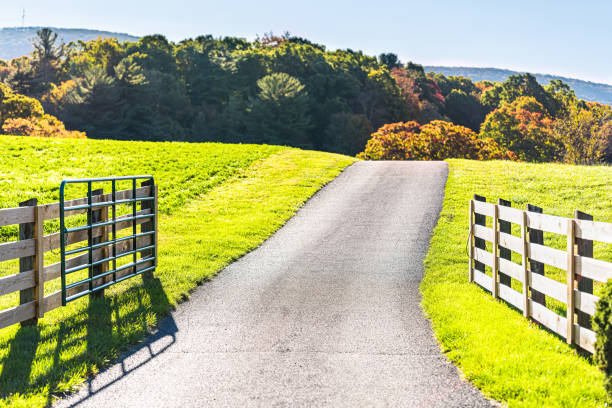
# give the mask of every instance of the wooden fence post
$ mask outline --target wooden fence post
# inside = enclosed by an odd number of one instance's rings
[[[36,222],[32,222],[30,223],[25,223],[19,224],[19,240],[35,239]],[[19,258],[19,269],[20,273],[30,271],[35,268],[36,259],[35,255],[26,257]],[[20,304],[24,304],[35,300],[36,292],[35,287],[20,290]],[[35,317],[34,318],[22,321],[20,326],[36,326],[39,318]],[[20,207],[28,207],[37,205],[37,198],[32,198],[19,204]]]
[[[499,231],[504,233],[511,234],[511,223],[503,220],[499,220]],[[500,246],[499,247],[499,257],[507,260],[511,260],[511,253],[510,249]],[[511,277],[500,272],[499,277],[500,284],[507,285],[505,286],[511,287]],[[500,198],[498,201],[498,205],[503,206],[511,207],[511,202]]]
[[[544,244],[543,231],[529,228],[529,242],[531,243],[543,245]],[[531,272],[543,275],[545,274],[545,267],[543,263],[529,259]],[[531,288],[531,299],[536,302],[545,306],[546,304],[545,299],[545,295]],[[543,213],[543,209],[539,207],[529,204],[527,204],[527,211],[541,214]]]
[[[152,213],[157,214],[157,185],[153,185],[152,180],[148,180],[141,183],[142,187],[148,186],[152,186],[153,191],[151,192],[154,197],[154,201],[141,201],[141,210],[150,209]],[[146,232],[155,231],[155,235],[151,236],[151,243],[156,242],[157,238],[157,225],[151,220],[141,224],[141,233]],[[154,262],[157,263],[157,247],[154,253],[152,250],[141,251],[141,257],[144,258],[150,256],[156,257]],[[153,271],[150,271],[143,273],[143,279],[146,281],[154,278]]]
[[[499,209],[498,205],[494,205],[494,213],[492,227],[493,225],[493,243],[492,252],[493,256],[492,279],[492,294],[494,298],[498,298],[498,273],[499,257],[498,259],[499,228],[498,215]]]
[[[566,312],[567,326],[567,343],[571,345],[574,337],[573,332],[575,308],[574,304],[575,270],[575,261],[574,257],[575,253],[575,222],[573,219],[569,219],[567,229],[567,308]]]
[[[579,238],[576,238],[577,254],[583,257],[593,258],[593,241]],[[579,291],[590,294],[593,294],[593,279],[588,278],[577,275],[577,287]],[[591,319],[590,315],[579,310],[576,310],[577,317],[577,321],[579,325],[588,329],[591,329]],[[576,210],[574,213],[574,219],[593,221],[593,216],[589,214]]]
[[[486,216],[481,214],[476,213],[474,216],[474,224],[486,226]],[[474,247],[481,249],[486,250],[486,242],[483,238],[474,237]],[[475,260],[474,263],[474,269],[479,271],[485,273],[486,269],[485,268],[485,264]],[[486,198],[482,196],[474,194],[474,200],[484,202],[486,202]]]
[[[36,301],[36,317],[40,318],[44,317],[45,310],[44,299],[44,250],[44,214],[42,205],[35,207],[35,226],[34,230],[35,248],[34,276],[35,280],[34,297]]]
[[[528,245],[527,218],[527,214],[524,210],[522,213],[521,232],[521,237],[523,245],[522,258],[523,280],[523,314],[526,318],[530,318],[529,287],[529,272],[527,264]]]
[[[474,264],[474,226],[473,228],[474,222],[474,201],[470,199],[469,206],[469,244],[468,242],[469,248],[469,282],[474,282],[474,270],[473,272]]]
[[[92,212],[92,223],[98,223],[107,221],[108,207],[102,207]],[[89,245],[102,243],[108,240],[108,229],[104,226],[101,236],[92,238],[92,242]],[[93,267],[92,273],[92,277],[102,274],[108,270],[108,263],[103,263]],[[93,281],[93,288],[101,285],[109,281],[108,277],[104,277]],[[91,294],[92,297],[97,298],[104,298],[104,288]],[[92,197],[103,195],[103,189],[98,189],[93,191],[92,192]],[[108,255],[108,247],[101,248],[102,258],[106,258]]]

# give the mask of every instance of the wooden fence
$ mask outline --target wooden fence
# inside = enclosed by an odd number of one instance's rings
[[[566,339],[568,344],[574,344],[592,353],[596,338],[595,334],[591,329],[591,318],[594,314],[598,297],[593,295],[593,281],[606,282],[612,277],[612,263],[593,258],[593,241],[612,244],[612,224],[593,221],[589,215],[576,211],[574,219],[544,214],[540,208],[530,205],[524,210],[512,208],[509,202],[500,199],[496,204],[486,202],[484,197],[476,196],[469,204],[470,233],[469,246],[469,280],[476,283],[491,293],[493,297],[502,299],[523,312],[524,317],[531,318]],[[563,250],[544,245],[543,232],[561,235],[566,244]],[[545,264],[562,270],[566,276],[565,283],[544,276]],[[547,306],[546,296],[566,305],[566,316],[562,316]],[[513,252],[520,255],[520,264],[511,260]],[[512,224],[519,225],[520,235],[512,233]],[[512,288],[512,280],[516,280],[514,287],[521,286],[521,292]],[[491,251],[487,251],[486,241],[490,243]],[[490,275],[486,273],[486,267],[490,267]],[[486,227],[488,218],[492,227]]]
[[[19,239],[15,241],[0,243],[0,262],[19,259],[19,273],[0,277],[0,296],[19,292],[19,305],[0,311],[0,329],[20,322],[24,325],[34,325],[45,313],[62,306],[62,296],[61,289],[45,296],[45,284],[59,278],[61,273],[61,262],[45,265],[45,252],[60,249],[60,232],[44,235],[44,222],[58,218],[60,214],[60,203],[37,205],[36,198],[20,203],[19,208],[0,209],[0,227],[19,224]],[[157,213],[157,189],[155,185],[153,193],[154,201],[142,202],[138,215]],[[88,240],[88,230],[67,233],[67,244],[72,245],[81,243]],[[89,260],[88,254],[83,254],[66,260],[66,266],[70,268],[88,264]],[[96,227],[92,229],[92,237],[101,242],[108,241],[108,227]],[[116,244],[117,256],[131,251],[134,245],[133,240],[126,240]],[[128,220],[133,214],[128,214],[115,219],[127,219],[116,224],[117,231],[133,227],[133,222]],[[150,245],[156,237],[149,235],[136,239],[136,250]],[[97,190],[92,198],[93,204],[111,200],[111,194],[103,194],[102,190]],[[108,221],[108,207],[101,207],[92,214],[101,222]],[[108,249],[103,247],[93,251],[93,262],[106,259]],[[151,197],[151,186],[144,185],[136,190],[136,198]],[[132,189],[116,191],[116,200],[133,198],[134,193]],[[150,218],[136,220],[142,231],[150,231],[153,225]],[[67,207],[87,204],[87,197],[64,202]],[[67,296],[79,293],[89,284],[68,288]],[[152,266],[154,262],[143,262],[136,267],[137,272]],[[117,273],[117,280],[133,272],[132,267]],[[66,211],[67,216],[86,213],[86,209]],[[94,286],[104,284],[105,277],[94,282]],[[97,265],[101,272],[105,265]],[[102,290],[94,295],[103,295]]]

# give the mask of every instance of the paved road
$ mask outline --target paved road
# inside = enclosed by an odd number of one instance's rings
[[[461,378],[456,368],[443,357],[420,307],[419,283],[423,273],[422,261],[440,210],[448,166],[441,162],[361,162],[352,166],[310,200],[290,222],[259,248],[228,267],[216,278],[200,287],[189,301],[179,307],[146,343],[94,378],[78,394],[59,402],[58,406],[175,407],[225,406],[230,407],[315,406],[489,407],[493,404]]]

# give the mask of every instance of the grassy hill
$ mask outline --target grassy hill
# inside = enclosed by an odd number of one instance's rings
[[[355,160],[347,156],[275,146],[218,144],[131,142],[98,140],[50,139],[0,136],[0,208],[13,207],[23,200],[38,196],[43,203],[57,201],[59,181],[64,178],[153,173],[160,190],[159,247],[159,264],[152,281],[144,281],[138,276],[108,288],[105,299],[82,298],[46,314],[36,327],[20,327],[16,325],[0,330],[0,406],[44,407],[52,403],[56,394],[69,391],[114,359],[131,344],[138,342],[174,307],[189,296],[190,291],[222,269],[226,265],[259,245],[286,222],[307,199]],[[18,300],[10,295],[0,299],[0,308],[4,309]],[[0,276],[14,272],[12,267],[0,262]],[[15,231],[0,231],[0,241],[14,238]],[[46,283],[45,294],[58,289],[58,282]],[[56,253],[46,257],[46,264],[51,263]]]
[[[602,374],[590,359],[581,356],[561,339],[524,318],[520,312],[497,300],[475,284],[468,282],[468,258],[466,254],[466,243],[468,231],[468,203],[474,194],[484,195],[490,202],[502,198],[512,201],[513,206],[523,208],[529,203],[542,207],[545,213],[572,218],[575,208],[594,215],[594,220],[612,222],[612,213],[609,198],[612,194],[612,170],[610,166],[577,166],[557,164],[535,164],[498,161],[482,162],[467,160],[449,160],[450,172],[446,187],[443,207],[425,263],[426,271],[421,287],[424,309],[432,321],[435,334],[449,358],[459,366],[467,378],[487,395],[512,407],[593,407],[606,406],[606,396]],[[594,252],[595,258],[612,261],[611,246],[595,242]],[[561,236],[545,233],[546,245],[562,240]],[[566,277],[558,275],[547,267],[546,272],[549,278],[563,281]],[[564,242],[556,242],[563,248]]]
[[[7,60],[29,54],[33,49],[31,42],[36,36],[36,31],[42,27],[25,27],[23,28],[4,28],[0,29],[0,59]],[[58,33],[58,37],[66,43],[79,40],[88,41],[99,37],[108,38],[116,38],[120,41],[137,41],[138,37],[122,33],[117,33],[105,31],[73,28],[58,28],[50,27],[54,32]]]
[[[544,85],[549,83],[553,79],[557,80],[559,79],[569,84],[579,98],[589,101],[599,102],[612,105],[612,85],[597,83],[571,78],[546,74],[533,74],[540,84]],[[447,76],[453,75],[469,78],[475,81],[479,81],[484,80],[502,82],[506,80],[509,76],[521,73],[520,72],[496,68],[460,67],[425,66],[425,71],[432,72],[441,73]]]

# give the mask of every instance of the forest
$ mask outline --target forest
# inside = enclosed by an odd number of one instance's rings
[[[126,140],[256,143],[284,145],[355,155],[367,159],[442,159],[452,157],[483,159],[508,159],[535,162],[549,161],[590,164],[612,161],[612,113],[611,106],[580,100],[567,84],[557,79],[542,87],[531,74],[513,75],[504,82],[472,81],[465,78],[425,72],[422,66],[411,62],[403,63],[393,52],[374,57],[352,49],[329,51],[326,47],[296,36],[267,34],[252,41],[233,37],[218,38],[208,35],[173,43],[160,35],[145,36],[137,41],[120,42],[115,39],[100,39],[62,44],[52,30],[41,28],[33,41],[34,50],[30,55],[0,62],[0,133],[16,135],[103,138]]]

